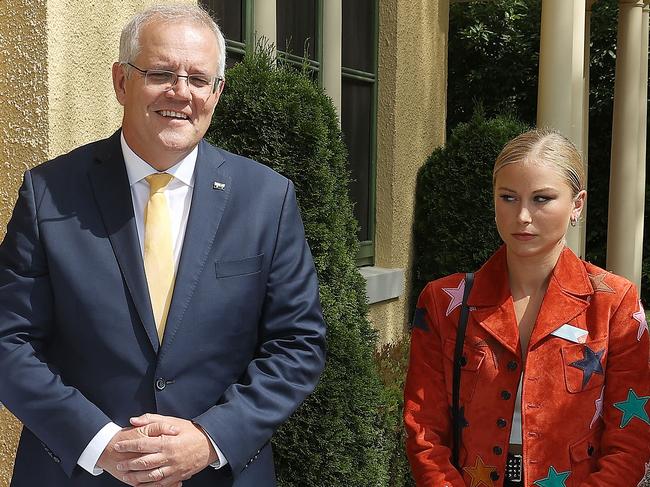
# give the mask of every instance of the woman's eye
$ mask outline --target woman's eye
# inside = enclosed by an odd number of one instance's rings
[[[505,194],[501,195],[500,196],[500,197],[503,201],[510,202],[515,200],[515,197],[511,195]]]
[[[539,195],[538,195],[534,197],[534,201],[537,203],[545,203],[551,200],[552,198],[547,196]]]

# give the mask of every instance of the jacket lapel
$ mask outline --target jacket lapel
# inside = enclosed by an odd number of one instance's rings
[[[519,355],[519,333],[509,284],[505,246],[503,246],[476,272],[475,283],[467,303],[475,308],[471,315],[477,323],[504,346],[516,355]],[[588,296],[594,292],[583,264],[570,249],[564,248],[554,269],[533,330],[529,345],[530,349],[562,325],[569,322],[584,311],[589,304]]]
[[[120,145],[120,132],[118,131],[98,147],[96,163],[89,171],[89,177],[96,201],[118,264],[150,342],[157,353],[159,345],[148,290],[138,237],[129,182]]]
[[[593,293],[593,288],[583,264],[569,248],[565,248],[562,252],[554,269],[531,336],[529,347],[531,348],[562,325],[568,323],[584,311],[589,303],[587,297]],[[575,322],[572,326],[579,326]]]
[[[514,354],[519,356],[519,334],[509,285],[505,247],[504,245],[476,272],[475,281],[467,303],[476,309],[470,314],[477,322],[484,329],[506,348]]]
[[[215,240],[219,225],[230,196],[232,178],[221,153],[204,141],[201,141],[198,152],[191,206],[175,282],[175,286],[163,338],[162,351],[171,345],[182,321],[198,282],[198,277],[204,269],[209,255]]]

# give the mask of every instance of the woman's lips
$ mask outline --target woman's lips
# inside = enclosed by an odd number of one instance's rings
[[[533,239],[536,235],[528,233],[516,233],[511,235],[516,239],[520,241],[528,241]]]

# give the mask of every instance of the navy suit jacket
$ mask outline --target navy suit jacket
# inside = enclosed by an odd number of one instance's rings
[[[95,478],[75,464],[90,440],[109,420],[126,427],[130,417],[149,411],[194,420],[215,440],[230,464],[218,471],[208,467],[183,484],[189,487],[276,485],[269,440],[276,429],[314,388],[324,365],[325,330],[318,298],[317,280],[291,182],[263,165],[216,148],[203,141],[199,145],[193,198],[163,341],[159,345],[146,282],[127,175],[117,132],[110,138],[86,145],[26,172],[0,254],[0,401],[25,424],[16,456],[12,487],[107,486],[124,485],[105,473]],[[215,189],[214,181],[226,185]]]

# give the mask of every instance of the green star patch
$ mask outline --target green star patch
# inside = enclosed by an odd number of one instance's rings
[[[562,472],[558,473],[555,468],[551,466],[548,473],[547,477],[535,481],[534,484],[540,487],[567,487],[565,482],[571,473],[570,471]]]
[[[618,402],[613,404],[616,408],[623,412],[620,428],[624,428],[629,424],[632,419],[637,418],[650,425],[650,419],[645,408],[650,396],[643,396],[639,397],[632,389],[629,389],[627,399],[624,401]]]

